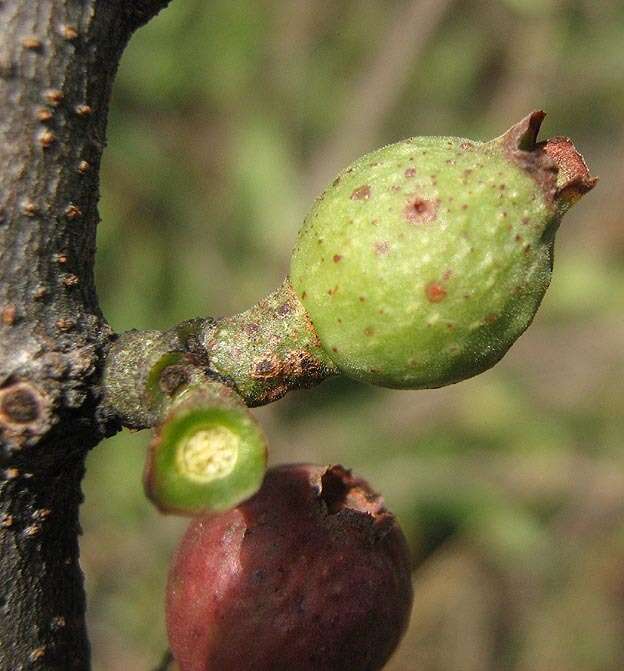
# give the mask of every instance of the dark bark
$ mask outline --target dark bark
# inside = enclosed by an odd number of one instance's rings
[[[133,30],[159,11],[169,0],[36,0],[5,0],[0,3],[0,671],[27,669],[89,669],[89,655],[84,618],[84,598],[78,558],[78,508],[81,498],[80,484],[86,452],[116,427],[116,420],[101,408],[99,380],[111,333],[99,309],[94,284],[94,263],[99,164],[104,144],[110,90],[121,54]]]

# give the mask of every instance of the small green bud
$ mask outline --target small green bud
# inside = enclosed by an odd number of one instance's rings
[[[208,384],[180,393],[175,405],[157,432],[149,448],[144,481],[147,495],[162,512],[193,515],[200,513],[227,510],[253,495],[261,486],[266,466],[267,446],[264,434],[247,409],[232,390],[219,383]]]
[[[496,363],[531,322],[551,279],[554,235],[564,211],[595,184],[583,160],[567,137],[537,143],[537,135],[544,113],[535,111],[496,140],[485,143],[450,137],[417,137],[386,147],[361,158],[341,173],[316,203],[305,222],[291,260],[290,281],[316,329],[320,342],[341,372],[354,378],[387,387],[408,388],[440,387],[476,375]]]

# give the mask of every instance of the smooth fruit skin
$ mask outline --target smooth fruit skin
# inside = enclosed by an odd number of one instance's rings
[[[288,465],[269,470],[260,493],[234,510],[216,516],[194,519],[174,556],[167,591],[167,625],[170,647],[182,671],[373,671],[381,669],[397,645],[407,625],[412,599],[409,551],[404,537],[394,518],[366,483],[339,466]]]
[[[579,197],[596,183],[574,163],[579,156],[568,139],[556,138],[565,145],[557,155],[535,139],[544,114],[536,111],[495,141],[484,143],[450,137],[417,137],[388,146],[361,158],[340,174],[315,204],[302,229],[291,260],[290,279],[311,320],[327,353],[345,375],[379,385],[400,388],[439,387],[478,374],[498,361],[530,323],[550,282],[554,235],[564,210],[574,199],[563,200],[564,187]],[[574,173],[565,184],[557,182],[562,162],[574,164]]]

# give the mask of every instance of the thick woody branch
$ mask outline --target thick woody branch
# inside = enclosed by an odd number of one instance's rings
[[[104,147],[107,113],[112,83],[122,51],[134,29],[167,4],[166,0],[137,2],[86,0],[82,2],[5,0],[0,5],[0,516],[0,671],[23,669],[89,669],[81,575],[78,564],[77,517],[84,456],[116,424],[100,404],[99,377],[111,334],[97,304],[93,275],[100,158]]]

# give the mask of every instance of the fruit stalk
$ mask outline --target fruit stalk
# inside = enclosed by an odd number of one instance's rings
[[[157,429],[148,450],[144,479],[146,494],[161,512],[188,515],[225,510],[234,506],[254,494],[260,488],[266,467],[267,443],[263,433],[240,398],[231,388],[216,382],[208,382],[200,385],[187,387],[177,394],[169,413]]]

